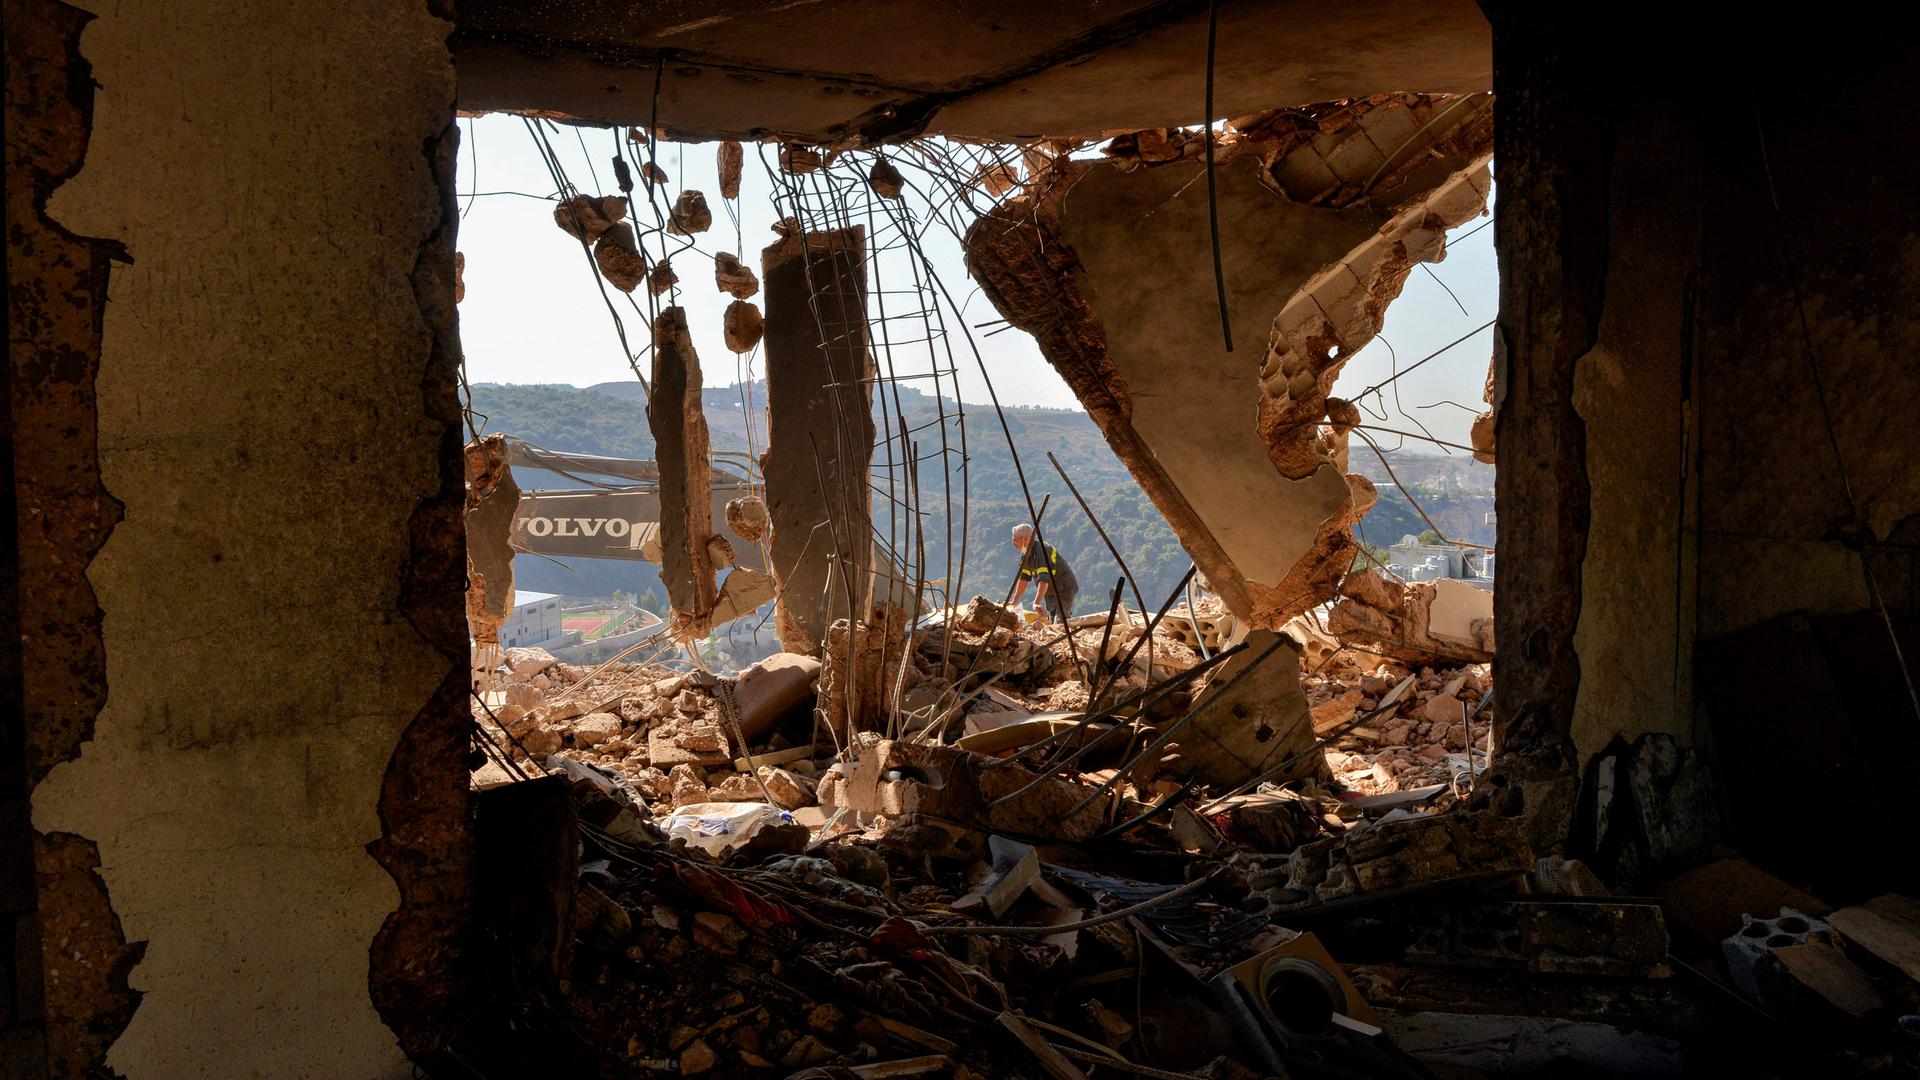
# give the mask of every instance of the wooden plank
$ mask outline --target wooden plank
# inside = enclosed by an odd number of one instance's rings
[[[1897,894],[1886,894],[1859,905],[1834,912],[1828,917],[1828,922],[1856,945],[1898,969],[1910,979],[1920,982],[1920,900]]]

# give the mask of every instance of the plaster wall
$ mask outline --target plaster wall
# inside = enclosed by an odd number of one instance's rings
[[[48,215],[74,232],[123,242],[134,262],[113,274],[97,378],[100,478],[126,511],[89,573],[104,612],[107,700],[78,759],[56,766],[32,794],[34,828],[92,839],[111,901],[130,939],[147,943],[129,982],[144,996],[106,1062],[127,1076],[403,1076],[408,1067],[370,992],[370,951],[403,897],[370,849],[384,843],[381,798],[404,731],[465,673],[444,632],[461,621],[457,570],[446,597],[418,596],[423,508],[437,507],[457,550],[458,462],[449,429],[451,390],[435,377],[450,320],[450,249],[444,326],[423,315],[419,271],[444,209],[437,163],[454,104],[447,21],[427,6],[188,4],[99,6],[80,43],[98,82],[90,150],[78,175],[54,192]]]
[[[1591,489],[1586,554],[1581,566],[1582,607],[1573,640],[1583,671],[1571,732],[1583,763],[1617,737],[1630,743],[1647,732],[1668,732],[1685,745],[1691,741],[1691,655],[1695,607],[1692,526],[1694,467],[1690,373],[1697,304],[1699,167],[1687,114],[1640,103],[1615,147],[1610,183],[1608,271],[1596,341],[1574,366],[1573,404],[1586,426],[1586,469]]]

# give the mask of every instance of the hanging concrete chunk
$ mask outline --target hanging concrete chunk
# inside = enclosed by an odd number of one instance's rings
[[[722,198],[731,200],[739,198],[743,159],[743,148],[740,142],[733,140],[727,140],[720,143],[717,152],[717,164],[719,179],[719,188]]]
[[[1058,156],[968,233],[968,265],[1002,315],[1032,334],[1237,618],[1271,630],[1328,598],[1359,552],[1350,528],[1374,497],[1371,485],[1342,473],[1325,420],[1328,394],[1343,363],[1377,333],[1385,309],[1417,262],[1441,257],[1447,229],[1481,212],[1490,186],[1491,98],[1389,93],[1355,103],[1284,110],[1246,120],[1249,128],[1220,146],[1214,171],[1232,353],[1225,348],[1214,278],[1205,164],[1177,132],[1139,132],[1119,160],[1093,162]]]
[[[717,592],[709,541],[713,538],[711,512],[709,438],[701,400],[702,379],[698,358],[689,334],[684,309],[669,306],[655,319],[652,396],[647,409],[660,475],[660,531],[662,578],[673,610],[669,630],[677,639],[702,638],[708,633]]]
[[[554,211],[555,222],[561,229],[582,242],[591,244],[627,215],[628,203],[624,197],[578,195],[558,205]]]
[[[759,291],[759,280],[752,270],[744,265],[730,252],[720,252],[715,255],[715,279],[718,290],[743,300],[753,296]]]
[[[669,181],[668,174],[654,162],[648,161],[642,167],[642,175],[650,187],[664,187]]]
[[[654,266],[648,277],[650,288],[653,294],[657,296],[665,293],[679,283],[679,279],[676,272],[672,268],[670,260],[663,259]]]
[[[877,159],[870,171],[869,180],[870,187],[878,194],[885,198],[898,199],[902,197],[905,181],[901,173],[892,165],[884,159]]]
[[[768,524],[768,514],[765,502],[757,496],[750,495],[731,500],[726,504],[725,517],[729,528],[737,535],[749,541],[760,540]]]
[[[630,293],[646,280],[648,275],[646,259],[639,251],[632,228],[622,221],[612,226],[599,239],[594,248],[594,256],[596,264],[607,281],[621,291]]]
[[[764,320],[759,309],[753,304],[745,300],[735,300],[725,310],[723,327],[725,341],[729,350],[736,353],[750,352],[761,341],[764,331]]]
[[[775,630],[789,652],[815,653],[834,620],[866,613],[871,564],[869,467],[876,436],[871,414],[871,379],[877,372],[867,346],[864,229],[856,228],[786,235],[762,252],[767,309],[766,345],[768,448],[765,457],[767,507],[771,523],[771,571],[780,594]]]
[[[691,235],[705,232],[711,227],[713,218],[703,193],[697,190],[689,189],[681,192],[670,211],[667,232],[676,235]]]
[[[785,144],[779,156],[781,171],[795,175],[810,173],[820,168],[823,162],[822,156],[815,149],[799,144]]]

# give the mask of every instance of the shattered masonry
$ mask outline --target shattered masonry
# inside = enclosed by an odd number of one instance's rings
[[[1322,428],[1330,388],[1344,361],[1377,333],[1385,309],[1417,262],[1443,258],[1446,230],[1482,212],[1489,187],[1492,103],[1488,96],[1396,94],[1237,119],[1217,147],[1221,244],[1235,352],[1223,354],[1211,264],[1199,138],[1176,131],[1145,132],[1115,141],[1114,160],[1091,163],[1058,156],[1018,194],[975,224],[968,236],[968,264],[1003,316],[1033,335],[1235,614],[1268,629],[1329,598],[1358,551],[1348,531],[1375,499],[1369,482],[1338,469],[1353,416],[1333,432]]]

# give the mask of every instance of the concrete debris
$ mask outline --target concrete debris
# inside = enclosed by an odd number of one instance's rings
[[[1492,592],[1456,578],[1403,584],[1374,568],[1348,575],[1326,622],[1328,630],[1343,642],[1413,664],[1483,662],[1493,659],[1494,646]]]
[[[648,266],[645,256],[639,249],[631,226],[623,221],[613,225],[601,235],[594,247],[594,259],[602,274],[610,284],[623,292],[631,293],[647,278]]]
[[[715,254],[715,278],[717,288],[722,292],[743,300],[751,297],[759,291],[759,279],[752,270],[744,265],[731,253],[723,251]]]
[[[654,265],[648,275],[649,288],[655,296],[664,294],[678,284],[679,279],[672,267],[670,259],[663,259]]]
[[[628,200],[620,196],[600,196],[578,195],[558,205],[554,211],[555,222],[564,231],[583,243],[592,244],[627,216]]]
[[[796,143],[788,143],[783,146],[779,154],[779,164],[781,171],[794,175],[801,175],[813,172],[822,167],[823,159],[820,153],[812,148]]]
[[[669,182],[669,177],[665,170],[653,161],[648,161],[642,165],[641,169],[643,177],[649,187],[665,187]]]
[[[702,233],[711,228],[713,217],[703,193],[692,188],[681,192],[670,209],[667,230],[672,235],[688,236]]]
[[[1867,975],[1848,959],[1837,932],[1830,924],[1789,908],[1782,908],[1774,918],[1747,917],[1741,930],[1724,941],[1722,947],[1731,984],[1755,1004],[1787,1011],[1804,1011],[1825,1006],[1856,1019],[1883,1006],[1882,998]]]
[[[745,300],[734,300],[725,310],[723,318],[723,332],[726,345],[729,350],[736,353],[750,353],[760,342],[764,333],[764,319],[758,307]]]
[[[743,145],[735,140],[723,140],[717,148],[717,166],[720,194],[723,199],[733,200],[739,198],[743,163]]]
[[[1003,317],[1032,334],[1236,617],[1253,627],[1277,629],[1293,616],[1326,601],[1359,552],[1350,529],[1377,497],[1369,481],[1345,470],[1345,443],[1355,417],[1327,400],[1341,366],[1377,333],[1386,307],[1417,263],[1443,257],[1447,229],[1482,212],[1490,185],[1492,101],[1489,95],[1386,94],[1265,114],[1217,140],[1212,197],[1205,182],[1204,138],[1174,128],[1125,133],[1108,143],[1105,162],[1058,154],[970,230],[967,264]],[[1167,268],[1211,263],[1209,216],[1217,209],[1232,339],[1268,342],[1261,364],[1193,365],[1182,359],[1218,348],[1222,327],[1211,275],[1168,275]],[[1219,420],[1246,415],[1243,426]]]
[[[877,158],[869,173],[869,185],[875,193],[885,198],[901,199],[905,184],[904,176],[890,163],[883,158]]]
[[[725,516],[728,527],[737,535],[749,541],[757,541],[764,535],[769,523],[769,519],[765,501],[758,496],[751,495],[731,500],[726,504]]]
[[[1337,644],[1310,664],[1289,639],[1256,628],[1233,644],[1241,650],[1151,706],[1110,707],[1194,670],[1203,661],[1186,643],[1220,612],[1174,609],[1149,633],[1141,612],[1040,627],[984,597],[916,624],[884,607],[831,626],[820,657],[781,653],[732,677],[620,663],[584,670],[532,651],[510,651],[478,717],[520,768],[564,772],[583,828],[572,968],[556,999],[584,1038],[627,1061],[659,1061],[717,1076],[777,1075],[938,1057],[949,1076],[1050,1075],[1038,1054],[1080,1049],[1060,1029],[1130,1056],[1139,1038],[1161,1067],[1201,1075],[1293,1075],[1339,1060],[1354,1075],[1419,1075],[1419,1062],[1532,1060],[1535,1039],[1570,1038],[1569,1052],[1606,1060],[1662,1060],[1674,1027],[1700,1023],[1702,991],[1674,977],[1660,903],[1610,895],[1588,869],[1561,857],[1535,858],[1517,818],[1467,806],[1485,756],[1454,716],[1487,700],[1492,668],[1482,663],[1416,667]],[[1813,1008],[1846,1019],[1866,1001],[1836,934],[1772,950],[1768,1007]],[[1315,768],[1219,798],[1295,752],[1297,737],[1276,731],[1257,745],[1289,748],[1245,761],[1240,736],[1270,723],[1278,702],[1299,718]],[[1895,961],[1872,970],[1898,974],[1900,904],[1887,900],[1854,927]],[[1353,1022],[1302,1047],[1283,1032],[1328,1008]],[[1152,754],[1138,754],[1240,672],[1250,695],[1223,694]],[[1027,1036],[982,1037],[965,1018],[1001,1016],[1013,1001]],[[1209,731],[1235,752],[1205,766],[1193,730]],[[502,786],[513,772],[492,761],[474,784]],[[1181,1057],[1183,1043],[1230,1055],[1215,1064]],[[1351,947],[1375,962],[1346,970],[1336,956]],[[1004,741],[953,745],[970,726]],[[1086,920],[1144,903],[1124,922]],[[1525,1036],[1506,1048],[1486,1040],[1500,1030]],[[1078,717],[1103,704],[1110,710],[1082,729]],[[1291,928],[1310,917],[1319,937]],[[1081,711],[1045,712],[1058,699]]]

